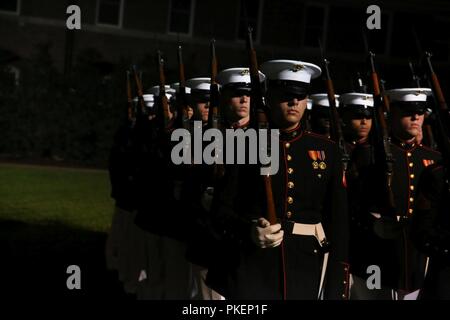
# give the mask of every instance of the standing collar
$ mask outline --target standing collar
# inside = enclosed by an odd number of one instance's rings
[[[290,130],[280,130],[280,140],[285,141],[290,141],[301,136],[303,132],[299,123],[296,127]]]
[[[406,150],[410,150],[415,148],[419,145],[416,141],[415,139],[411,142],[409,143],[402,140],[394,136],[392,138],[392,142],[397,146],[401,148]]]

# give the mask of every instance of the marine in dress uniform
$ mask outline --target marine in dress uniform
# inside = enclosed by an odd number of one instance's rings
[[[194,121],[203,121],[203,126],[207,126],[208,122],[210,98],[210,93],[211,79],[206,77],[196,77],[198,78],[193,78],[186,81],[186,86],[191,89],[191,101],[193,109],[193,115],[191,119]]]
[[[421,131],[420,129],[423,123],[427,97],[431,93],[431,89],[421,88],[406,88],[386,91],[391,103],[390,123],[392,134],[391,150],[394,159],[392,187],[395,207],[395,213],[383,212],[381,203],[369,208],[375,234],[377,238],[371,264],[379,266],[381,270],[382,292],[380,296],[384,299],[416,299],[423,283],[426,259],[413,246],[410,235],[411,218],[414,214],[418,181],[424,169],[440,159],[440,154],[416,142],[416,137]],[[376,177],[380,177],[384,174],[375,168],[372,176],[367,183],[373,186],[370,194],[379,194],[384,187]]]
[[[180,201],[180,187],[177,183],[178,174],[170,160],[170,134],[173,129],[175,109],[169,112],[170,121],[168,127],[164,128],[161,125],[161,109],[156,112],[157,118],[153,119],[150,132],[141,134],[139,161],[137,163],[138,172],[137,193],[137,215],[134,223],[147,232],[146,248],[145,252],[147,263],[145,273],[139,274],[139,285],[137,291],[138,299],[190,299],[189,285],[191,273],[190,266],[185,257],[186,247],[184,242],[189,231],[183,223],[185,218]],[[155,108],[161,108],[159,86],[152,87],[157,98]],[[174,90],[166,86],[166,96],[169,101]]]
[[[204,215],[198,217],[198,231],[190,246],[189,255],[190,260],[194,263],[194,270],[198,276],[196,277],[203,299],[211,299],[215,300],[224,298],[216,292],[208,287],[205,282],[208,267],[216,261],[216,257],[220,254],[218,236],[214,233],[210,213],[210,209],[213,193],[217,193],[216,185],[221,183],[224,167],[222,164],[206,166],[193,166],[204,174],[198,172],[194,174],[194,185],[198,185],[196,195],[190,194],[197,198],[197,211]],[[221,71],[217,76],[216,80],[221,87],[220,102],[220,110],[223,129],[230,128],[240,128],[245,129],[249,122],[250,94],[250,77],[248,68],[232,68]],[[209,178],[203,181],[200,177],[205,177]],[[189,187],[191,191],[195,188]]]
[[[261,64],[261,71],[266,75],[268,90],[266,99],[271,111],[271,119],[281,131],[280,136],[279,170],[272,178],[272,188],[279,224],[271,225],[263,218],[266,214],[266,202],[259,166],[247,165],[225,172],[225,188],[218,196],[214,204],[214,214],[225,244],[221,264],[211,268],[208,274],[208,282],[220,293],[228,299],[317,299],[321,294],[321,284],[325,283],[324,297],[328,299],[346,299],[348,295],[348,277],[347,248],[348,226],[345,188],[342,183],[343,175],[338,149],[334,142],[323,137],[303,130],[300,126],[300,121],[306,107],[307,97],[310,80],[319,76],[322,71],[317,66],[306,62],[286,60],[275,60]]]
[[[119,280],[123,282],[125,291],[128,293],[135,294],[138,283],[139,274],[145,265],[144,253],[145,249],[145,235],[143,231],[133,223],[136,215],[137,201],[137,163],[140,151],[139,148],[140,134],[148,129],[150,121],[148,117],[152,112],[154,104],[154,96],[146,93],[143,97],[146,109],[136,112],[136,120],[127,122],[120,128],[115,137],[115,142],[111,151],[109,162],[109,168],[112,192],[111,195],[116,200],[115,211],[113,218],[111,230],[108,239],[106,248],[107,252],[107,263],[110,265],[112,261],[114,267],[118,272]],[[138,98],[134,98],[135,107],[141,107],[137,106]]]
[[[328,97],[327,93],[321,93],[319,94],[313,94],[309,96],[312,103],[310,114],[310,119],[312,133],[313,132],[317,134],[323,135],[328,138],[330,138],[331,115]],[[339,95],[335,95],[336,107],[339,107]]]
[[[194,114],[194,110],[192,106],[191,89],[190,87],[185,87],[185,99],[184,103],[187,105],[183,106],[187,108],[187,116],[188,120],[190,120]],[[180,91],[180,86],[178,82],[170,85],[171,89],[175,90],[175,94],[171,102],[175,107],[174,109],[178,111],[178,107],[181,102]],[[180,126],[181,128],[182,122],[183,121],[179,121]],[[182,119],[182,117],[179,118]]]
[[[341,94],[339,112],[343,122],[344,134],[350,156],[346,178],[349,208],[350,224],[350,250],[349,259],[351,267],[352,281],[350,298],[355,300],[368,299],[365,295],[367,291],[366,281],[368,260],[372,251],[371,247],[375,241],[373,233],[369,230],[368,221],[368,206],[370,194],[365,192],[364,182],[368,181],[367,177],[369,174],[373,164],[373,148],[370,142],[370,133],[372,128],[373,110],[374,103],[372,94],[353,92]]]

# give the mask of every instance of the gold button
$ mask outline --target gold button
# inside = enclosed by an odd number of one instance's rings
[[[408,157],[411,157],[412,155],[409,151],[407,154]]]
[[[409,200],[410,202],[414,202],[414,198],[410,197]]]
[[[347,273],[348,269],[347,266],[346,268],[345,266],[344,271],[346,271]]]
[[[287,155],[287,160],[290,161],[292,160],[292,157],[289,155]]]
[[[289,204],[292,204],[293,202],[293,198],[292,197],[288,197],[287,200]]]
[[[288,173],[291,174],[292,174],[294,170],[292,168],[288,168]]]
[[[347,281],[343,281],[343,284],[346,285],[347,283]]]
[[[410,188],[411,192],[412,191],[415,189],[413,185],[411,185]]]
[[[293,212],[289,211],[286,213],[287,217],[287,218],[291,218],[292,214],[292,213]]]
[[[415,175],[414,177],[414,174],[411,174],[410,177],[412,179],[414,179]]]
[[[411,214],[413,213],[413,209],[409,209],[408,211],[410,215]]]
[[[342,298],[346,299],[346,295],[344,294],[343,293]]]
[[[294,189],[294,183],[292,182],[288,182],[288,188],[292,189],[293,187]]]
[[[317,253],[318,252],[317,249],[314,249],[314,253]]]
[[[290,146],[290,143],[286,143],[285,146],[287,148],[291,147]]]
[[[413,167],[414,164],[411,162],[410,164],[409,162],[409,167]]]

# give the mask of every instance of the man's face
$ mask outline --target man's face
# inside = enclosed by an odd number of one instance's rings
[[[208,121],[209,109],[209,102],[197,102],[196,105],[197,109],[202,121],[204,122]]]
[[[307,105],[307,96],[298,96],[294,95],[284,94],[278,90],[273,90],[269,92],[268,97],[268,101],[270,108],[271,106],[273,121],[282,129],[287,129],[292,128],[298,125],[306,109]]]
[[[235,114],[238,119],[240,119],[245,118],[249,116],[250,104],[250,98],[248,94],[244,94],[246,95],[236,96],[232,96],[230,99],[230,104],[231,112]]]
[[[351,124],[351,128],[358,140],[367,139],[372,126],[372,119],[360,118],[362,119],[351,119],[350,126]]]
[[[233,123],[237,122],[241,120],[249,117],[250,107],[250,94],[248,91],[240,90],[224,90],[222,98],[222,105],[225,116],[228,122]]]
[[[188,119],[191,119],[194,113],[194,111],[192,107],[188,106],[187,107],[187,115]]]
[[[392,127],[394,134],[400,138],[405,140],[409,140],[416,137],[421,133],[422,127],[424,120],[424,113],[420,114],[417,112],[409,112],[405,113],[397,108],[392,108]]]

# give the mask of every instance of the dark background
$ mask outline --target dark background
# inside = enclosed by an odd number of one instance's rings
[[[176,48],[179,41],[183,44],[186,77],[209,76],[209,41],[213,36],[216,40],[219,69],[247,65],[244,37],[247,20],[255,29],[255,45],[260,63],[273,58],[297,59],[311,62],[320,63],[319,37],[329,59],[337,93],[351,91],[356,72],[367,73],[366,50],[362,34],[366,31],[370,49],[375,52],[380,76],[387,81],[387,88],[411,86],[408,60],[418,63],[422,50],[431,50],[434,55],[433,61],[445,94],[448,94],[450,62],[450,1],[430,0],[387,1],[337,0],[333,1],[273,0],[248,0],[246,11],[241,0],[155,0],[149,1],[127,0],[81,0],[75,1],[47,0],[1,0],[0,8],[0,154],[3,159],[25,159],[105,167],[113,133],[124,118],[126,108],[125,71],[133,62],[143,71],[145,89],[157,84],[157,75],[154,63],[156,49],[162,49],[166,62],[167,83],[177,82]],[[366,27],[366,8],[371,4],[379,4],[382,14],[382,30],[368,31]],[[69,4],[78,4],[81,9],[81,30],[66,30],[66,9]],[[316,81],[314,91],[319,92],[324,90],[322,81]]]

